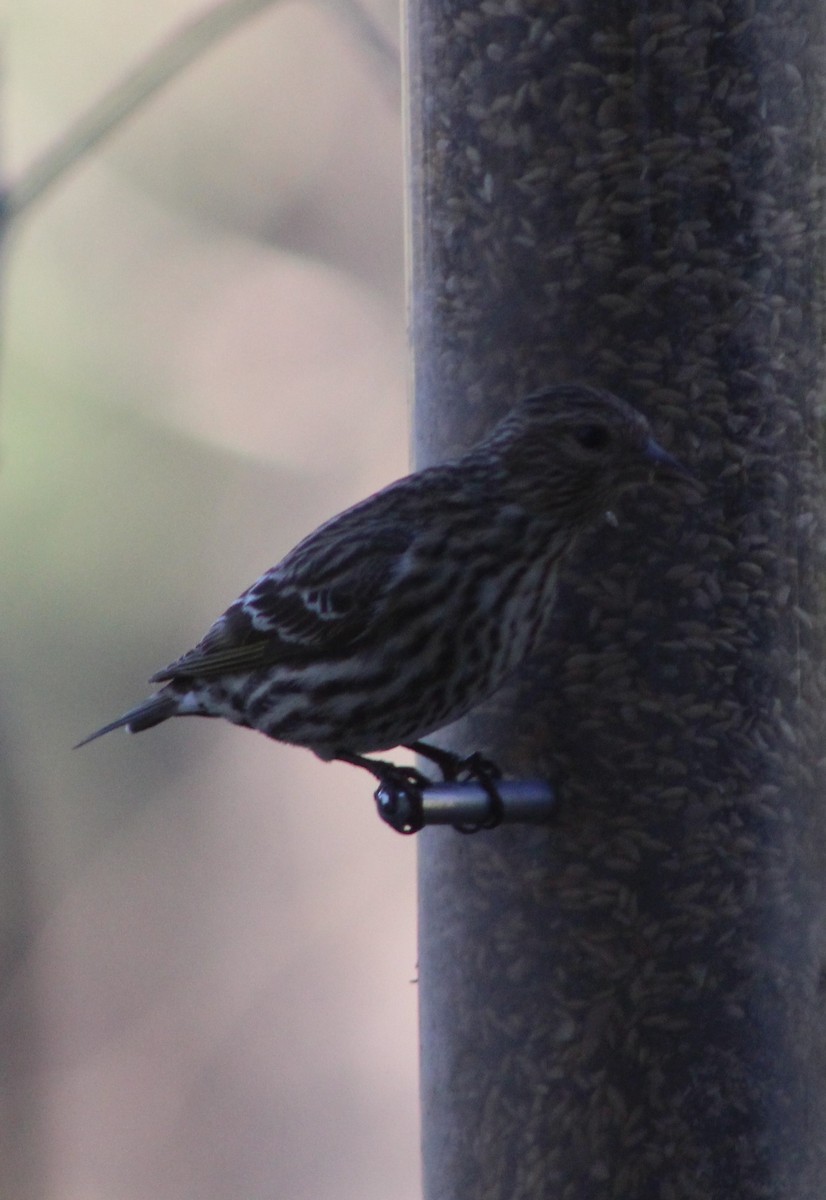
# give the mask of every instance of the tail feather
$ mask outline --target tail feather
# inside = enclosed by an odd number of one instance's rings
[[[139,732],[152,727],[176,715],[178,708],[178,698],[168,689],[163,689],[115,720],[105,725],[77,743],[74,748],[79,748],[116,729],[125,727],[131,732]]]

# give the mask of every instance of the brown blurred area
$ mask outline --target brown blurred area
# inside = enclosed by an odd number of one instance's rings
[[[71,744],[145,695],[145,677],[192,644],[233,597],[318,522],[407,470],[399,99],[334,6],[275,5],[223,42],[152,101],[23,221],[7,254],[0,440],[0,918],[0,1195],[5,1200],[410,1200],[419,1194],[416,1078],[414,846],[379,823],[366,775],[216,722],[180,721],[134,739],[117,734],[74,753]],[[7,169],[13,176],[81,110],[194,9],[176,0],[11,0],[4,91]],[[376,0],[370,11],[389,39],[398,41],[392,0]]]

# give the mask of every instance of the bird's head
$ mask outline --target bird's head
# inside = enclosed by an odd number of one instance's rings
[[[587,520],[603,514],[626,488],[655,476],[690,477],[690,473],[654,440],[647,419],[630,405],[607,391],[580,385],[561,385],[538,391],[522,399],[491,433],[485,444],[498,460],[505,487],[512,499],[536,514],[567,515],[570,520]]]

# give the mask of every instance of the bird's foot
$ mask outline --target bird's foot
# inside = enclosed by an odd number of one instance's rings
[[[369,771],[380,782],[374,794],[379,816],[397,832],[410,835],[421,830],[426,822],[425,790],[432,783],[417,769],[342,751],[336,758]],[[467,834],[493,829],[504,820],[504,804],[497,785],[503,774],[496,764],[478,752],[464,757],[425,742],[415,742],[405,746],[438,765],[446,783],[478,783],[486,792],[488,799],[488,812],[478,821],[454,823],[453,828]]]
[[[383,760],[371,759],[365,756],[346,754],[339,754],[338,758],[367,770],[379,781],[374,796],[379,814],[383,820],[398,832],[409,835],[418,832],[424,826],[424,807],[423,792],[429,783],[428,779],[413,767],[403,767]]]
[[[498,766],[480,753],[476,752],[462,760],[460,781],[477,781],[488,795],[488,811],[485,817],[478,821],[454,824],[454,828],[459,832],[468,834],[493,829],[502,823],[505,814],[503,801],[498,786],[503,774]]]
[[[378,788],[374,793],[374,797],[380,817],[396,831],[407,835],[419,832],[425,824],[423,792],[428,783],[427,779],[414,769],[394,767],[381,778]]]
[[[478,822],[458,824],[454,826],[459,832],[472,833],[494,828],[503,822],[504,814],[504,804],[496,784],[502,777],[502,771],[494,762],[478,752],[463,756],[425,742],[416,741],[405,747],[433,762],[441,771],[445,782],[478,782],[488,795],[489,807],[487,815]]]
[[[416,741],[405,745],[406,748],[434,763],[440,769],[444,782],[464,782],[476,779],[481,780],[482,774],[501,779],[502,773],[498,766],[479,752],[475,752],[466,757],[426,742]]]

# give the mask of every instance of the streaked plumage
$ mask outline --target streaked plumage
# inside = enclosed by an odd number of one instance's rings
[[[321,757],[354,760],[366,753],[414,743],[459,717],[490,694],[530,655],[542,634],[553,604],[559,567],[581,533],[610,508],[622,491],[659,470],[678,472],[680,466],[653,441],[646,419],[629,405],[605,391],[572,385],[549,388],[520,401],[483,441],[463,457],[403,478],[320,526],[240,596],[193,649],[151,678],[164,685],[155,695],[84,740],[88,741],[122,725],[137,732],[177,715],[220,716],[280,740],[309,747]]]

